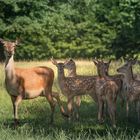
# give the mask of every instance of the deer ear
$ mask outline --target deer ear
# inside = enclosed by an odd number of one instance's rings
[[[97,65],[98,65],[99,61],[98,63],[98,60],[93,59],[94,64]]]
[[[130,59],[128,57],[124,56],[122,57],[123,59],[123,61],[129,62]]]
[[[70,60],[65,60],[64,65],[65,65],[71,60],[69,59]]]
[[[64,62],[64,65],[72,61],[73,63],[73,59],[71,58],[70,58]]]
[[[52,56],[51,61],[54,65],[57,65],[57,62]]]
[[[1,37],[0,39],[0,43],[4,44],[5,42]]]
[[[133,60],[137,60],[138,58],[138,56],[136,56],[136,58],[135,56]]]
[[[108,64],[110,64],[112,60],[110,60],[109,59]]]
[[[18,45],[19,45],[20,41],[20,39],[18,37],[15,41],[15,46]]]
[[[135,57],[134,58],[131,62],[133,66],[134,65],[137,63],[138,56],[137,56]]]
[[[121,63],[124,63],[125,59],[124,61],[124,57],[121,57],[120,60]]]

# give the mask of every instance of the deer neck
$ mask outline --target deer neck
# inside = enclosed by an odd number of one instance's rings
[[[14,60],[13,55],[9,58],[10,57],[6,57],[5,68],[5,72],[6,78],[10,80],[14,78],[15,74]]]
[[[133,82],[134,79],[133,76],[132,68],[130,69],[125,73],[124,78],[124,82],[128,84],[132,84],[130,83]]]
[[[105,73],[98,71],[98,74],[100,78],[102,78],[107,79],[108,77]]]
[[[64,70],[64,69],[60,71],[58,68],[58,79],[60,82],[64,80],[65,79]]]
[[[70,77],[74,77],[78,74],[76,74],[76,69],[69,69],[68,72],[68,76]]]
[[[108,73],[104,73],[104,78],[106,79],[110,78],[109,74]]]
[[[123,86],[122,90],[125,94],[129,93],[132,89],[133,79],[134,81],[133,76],[133,74],[132,69],[128,70],[124,75],[123,82]]]

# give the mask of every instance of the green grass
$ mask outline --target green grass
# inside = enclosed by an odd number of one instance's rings
[[[0,123],[0,140],[20,140],[24,139],[31,140],[49,140],[58,139],[65,140],[76,139],[80,140],[91,139],[121,139],[119,140],[126,139],[140,139],[140,130],[139,132],[140,125],[137,121],[137,116],[132,106],[130,115],[128,121],[126,118],[125,108],[120,107],[119,100],[117,107],[117,126],[116,130],[111,128],[110,121],[107,116],[105,123],[101,126],[97,121],[97,106],[90,97],[83,97],[80,109],[80,120],[78,121],[68,122],[68,120],[62,117],[60,113],[58,106],[56,109],[54,119],[55,120],[53,125],[49,125],[50,109],[49,104],[45,98],[41,97],[31,100],[23,101],[20,106],[19,111],[20,124],[18,128],[14,129],[13,124],[13,112],[11,100],[4,87],[4,64],[0,64]],[[56,68],[51,63],[46,61],[47,62],[17,62],[16,65],[18,67],[31,67],[40,65],[47,66],[51,67],[55,72],[55,79],[54,83],[53,90],[60,92],[59,85],[58,87]],[[76,61],[78,74],[91,75],[95,75],[96,71],[95,67],[91,61],[81,61]],[[117,62],[111,64],[110,74],[114,74],[117,67],[118,67],[122,64]],[[62,94],[61,97],[64,106],[66,109],[66,100]],[[139,70],[140,66],[135,66],[134,71],[138,73],[140,69]]]

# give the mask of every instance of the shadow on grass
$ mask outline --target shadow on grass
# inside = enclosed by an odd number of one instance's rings
[[[125,131],[126,134],[133,135],[138,132],[139,128],[140,128],[136,118],[137,118],[135,111],[132,108],[130,115],[129,120],[126,119],[125,108],[126,107],[122,108],[118,102],[117,111],[117,129],[112,129],[110,122],[109,116],[107,114],[104,124],[100,125],[97,120],[97,105],[95,105],[95,103],[90,102],[82,101],[80,109],[80,117],[79,121],[73,121],[69,122],[67,118],[62,117],[58,107],[56,107],[56,110],[54,116],[54,122],[53,124],[49,124],[50,120],[50,115],[51,113],[50,108],[48,104],[44,104],[40,106],[38,105],[39,106],[32,105],[26,106],[26,110],[28,110],[28,113],[27,118],[25,112],[20,112],[22,113],[24,117],[23,118],[20,114],[21,120],[20,118],[20,123],[17,129],[21,129],[28,130],[32,129],[33,130],[32,134],[40,135],[40,131],[44,130],[43,131],[43,135],[48,135],[48,133],[52,133],[52,131],[58,130],[62,130],[66,132],[67,133],[72,132],[70,133],[76,134],[81,133],[94,134],[98,133],[98,135],[103,136],[107,134],[108,130],[112,133],[117,134],[120,132]],[[14,124],[12,119],[8,119],[4,122],[0,122],[4,125],[1,127],[14,129]],[[66,109],[66,102],[62,102],[65,106]]]

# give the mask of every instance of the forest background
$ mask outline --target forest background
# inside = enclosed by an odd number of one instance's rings
[[[69,57],[76,58],[90,58],[94,57],[101,58],[107,58],[118,59],[123,56],[128,56],[132,57],[135,55],[139,55],[140,51],[140,0],[0,0],[0,38],[8,40],[15,40],[17,37],[20,41],[19,47],[16,50],[15,58],[18,60],[43,60],[51,57],[52,56],[56,58],[65,58]],[[0,47],[0,60],[4,59],[3,47]]]

